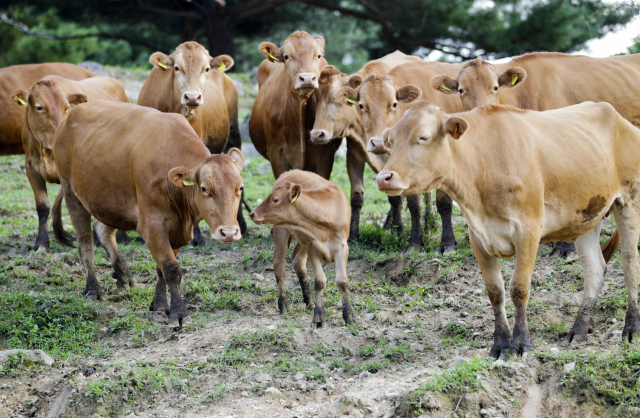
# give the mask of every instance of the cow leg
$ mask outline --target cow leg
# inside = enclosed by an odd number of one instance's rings
[[[355,155],[352,148],[348,146],[347,151],[347,167],[351,188],[351,214],[349,240],[351,242],[356,241],[359,237],[359,222],[361,210],[364,205],[365,191],[364,192],[363,178],[365,165],[365,161],[357,155]]]
[[[83,294],[91,299],[105,301],[105,295],[100,286],[95,274],[94,265],[94,256],[93,233],[91,226],[91,216],[87,211],[68,185],[63,183],[62,185],[65,199],[68,211],[77,236],[79,254],[86,273],[86,286]]]
[[[606,264],[601,251],[599,243],[599,239],[602,222],[602,220],[594,229],[583,235],[577,238],[575,245],[581,262],[584,274],[584,288],[583,299],[574,324],[568,335],[568,343],[579,343],[585,341],[587,337],[587,333],[592,332],[592,314],[598,299],[599,293],[603,285],[606,268]]]
[[[135,283],[125,260],[118,248],[116,241],[116,229],[108,226],[94,219],[94,230],[100,242],[109,254],[112,265],[114,269],[113,276],[116,280],[118,289],[125,289],[128,287],[134,287]]]
[[[424,215],[424,229],[431,230],[435,229],[435,221],[433,218],[432,206],[431,201],[431,192],[423,193],[424,199],[424,204],[425,208]]]
[[[241,193],[241,200],[240,204],[238,208],[237,219],[237,221],[239,225],[241,234],[245,235],[247,231],[247,225],[243,215],[243,208],[242,203],[245,199],[244,188]]]
[[[36,251],[40,248],[49,249],[49,237],[47,229],[47,223],[50,212],[50,203],[47,192],[47,188],[45,179],[40,174],[27,159],[25,166],[28,179],[34,194],[39,223],[37,236],[33,251]]]
[[[307,309],[311,309],[312,305],[311,294],[307,277],[307,266],[306,268],[308,252],[307,247],[298,243],[294,249],[292,255],[294,269],[301,287],[304,302]]]
[[[179,249],[172,249],[168,239],[168,233],[165,231],[152,231],[147,244],[156,264],[160,268],[164,281],[168,287],[171,298],[169,310],[169,326],[174,327],[182,327],[188,317],[188,313],[181,294],[180,287],[183,274],[176,257]],[[160,296],[164,286],[157,285],[154,297],[154,304],[156,303],[155,297]],[[162,302],[161,298],[158,302]]]
[[[170,314],[170,310],[169,305],[167,299],[167,294],[166,283],[161,269],[158,267],[156,267],[158,277],[155,290],[154,297],[149,309],[150,311],[163,312],[168,316]]]
[[[550,257],[556,255],[564,259],[566,259],[571,253],[576,254],[576,247],[574,243],[566,242],[562,241],[558,242],[552,251],[549,255]]]
[[[419,194],[407,196],[407,206],[411,215],[412,224],[409,245],[404,252],[405,254],[411,251],[420,251],[423,246],[423,229],[421,221],[421,195]]]
[[[392,231],[398,235],[402,235],[404,233],[404,229],[401,215],[402,203],[402,196],[389,196],[388,198],[391,208],[384,225],[384,229],[392,229]]]
[[[121,230],[117,230],[115,236],[116,243],[119,244],[128,245],[131,241],[127,233],[127,231]]]
[[[291,240],[291,235],[288,230],[278,227],[273,227],[273,233],[275,245],[274,256],[274,272],[277,283],[277,287],[278,307],[281,315],[290,309],[291,304],[286,294],[284,282],[285,282],[286,262],[286,256]]]
[[[326,324],[323,297],[323,293],[326,286],[326,277],[323,270],[322,261],[322,257],[314,247],[313,245],[309,245],[308,248],[310,262],[313,269],[314,279],[315,303],[314,315],[312,321],[311,326],[315,328],[324,328]]]
[[[437,250],[441,254],[451,254],[455,253],[457,248],[452,223],[452,214],[453,202],[451,197],[445,193],[437,189],[436,194],[436,205],[442,221],[442,229],[441,242]]]
[[[199,227],[199,224],[194,224],[193,229],[193,239],[190,244],[192,246],[197,247],[204,248],[205,244],[205,241],[201,233],[201,231]]]
[[[628,304],[622,336],[623,341],[633,342],[634,337],[640,336],[640,317],[638,309],[638,280],[640,273],[640,266],[638,262],[638,241],[640,237],[640,209],[635,201],[631,201],[625,205],[617,201],[612,208],[620,236],[622,257],[622,263],[624,275],[628,296]]]
[[[498,258],[488,254],[471,229],[469,229],[469,233],[470,243],[480,267],[487,292],[491,303],[495,318],[494,339],[494,343],[490,351],[490,356],[497,358],[506,355],[511,343],[511,332],[507,320],[505,308],[505,288],[500,265]]]
[[[334,258],[336,278],[336,284],[341,294],[343,317],[344,320],[347,325],[355,324],[353,317],[353,310],[349,298],[347,266],[349,251],[348,245],[344,244],[338,250]],[[314,271],[315,273],[315,266]]]

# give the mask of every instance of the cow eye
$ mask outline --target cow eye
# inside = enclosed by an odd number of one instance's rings
[[[241,194],[244,190],[244,186],[241,186],[240,190]]]
[[[205,71],[208,72],[210,71],[210,68],[206,68]]]
[[[288,55],[284,55],[284,59],[287,60],[289,59],[289,56]]]
[[[498,90],[498,86],[496,86],[492,89],[497,92]]]
[[[43,106],[39,105],[36,105],[35,107],[36,111],[41,112],[45,111],[44,110]]]
[[[321,59],[322,55],[318,55],[318,57],[316,58]]]
[[[175,66],[174,69],[177,73],[179,71],[179,67],[177,66]]]
[[[430,138],[431,137],[427,137],[421,136],[420,138],[419,136],[419,141],[421,142],[425,142],[429,140]]]
[[[459,93],[462,94],[464,93],[464,90],[463,89],[459,89]]]
[[[392,107],[395,109],[397,106],[397,102],[395,103],[393,103]]]
[[[279,198],[277,197],[275,197],[272,199],[273,203],[277,203],[279,202]]]
[[[206,194],[208,194],[207,191],[207,189],[203,186],[201,186],[201,191]]]
[[[359,109],[362,110],[364,110],[364,106],[361,102],[359,105]]]

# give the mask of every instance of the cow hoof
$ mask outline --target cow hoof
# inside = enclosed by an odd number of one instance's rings
[[[281,297],[278,300],[278,306],[280,313],[280,314],[284,314],[285,312],[289,311],[291,307],[291,303],[288,297],[286,295]]]
[[[629,343],[633,342],[634,338],[637,340],[640,335],[640,320],[637,309],[635,312],[631,312],[628,310],[626,315],[624,329],[623,327],[622,338],[623,342],[629,341]]]
[[[312,329],[325,329],[326,327],[326,323],[324,322],[316,322],[312,321],[311,326]]]
[[[457,248],[455,244],[447,244],[441,243],[438,247],[436,251],[440,254],[443,255],[448,255],[455,254],[457,250]]]
[[[150,314],[150,318],[152,322],[161,323],[166,323],[168,319],[168,315],[165,312],[161,311],[152,311]]]
[[[134,276],[131,276],[128,281],[129,285],[130,288],[134,288],[135,286],[135,281],[133,277]]]
[[[577,253],[574,243],[564,242],[559,242],[549,255],[550,258],[555,255],[561,258],[566,259],[570,256],[575,256]]]
[[[325,321],[326,323],[324,308],[316,306],[314,310],[314,315],[311,324],[312,328],[325,328]]]
[[[531,345],[519,344],[512,344],[509,349],[509,355],[513,357],[521,357],[527,352],[531,350]]]
[[[586,320],[582,319],[580,313],[567,337],[567,342],[570,344],[577,344],[585,342],[587,338],[588,333],[592,332],[593,324],[593,319]]]
[[[188,321],[188,313],[186,312],[175,312],[169,315],[169,327],[172,328],[182,328],[183,326],[188,324],[187,319]]]
[[[401,253],[404,255],[408,254],[412,252],[421,252],[423,247],[422,243],[418,244],[413,243],[415,244],[409,244],[409,246]]]
[[[164,312],[167,317],[170,313],[170,309],[168,305],[169,304],[157,304],[153,302],[152,302],[149,307],[149,311],[156,312]]]
[[[105,301],[106,297],[106,296],[102,290],[86,290],[82,293],[87,299],[97,301]]]
[[[508,351],[510,344],[507,342],[501,342],[495,341],[490,351],[490,356],[497,359],[501,358],[505,358],[508,353]]]
[[[37,240],[34,247],[33,247],[32,251],[35,252],[41,249],[48,250],[49,250],[49,239],[45,239],[47,240]]]

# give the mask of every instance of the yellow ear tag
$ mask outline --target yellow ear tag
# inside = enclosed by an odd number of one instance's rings
[[[294,203],[297,199],[299,195],[299,193],[298,193],[292,198],[291,203]]]
[[[226,66],[224,62],[222,62],[218,68],[218,72],[223,72],[226,68]]]
[[[360,83],[356,82],[355,84],[355,88],[358,88],[360,85]]]
[[[445,90],[450,92],[451,90],[450,88],[443,84],[440,86]]]
[[[511,81],[512,86],[515,85],[516,81],[517,83],[518,77],[519,76],[514,76]]]
[[[26,103],[23,99],[19,97],[18,99],[21,105],[25,105]]]
[[[274,55],[273,56],[270,52],[268,58],[270,62],[276,62],[277,60],[277,59]]]
[[[189,180],[183,179],[183,181],[182,181],[184,186],[188,187],[194,185],[194,182]]]
[[[457,124],[456,127],[456,128],[454,132],[454,136],[457,134],[458,126]]]
[[[356,100],[349,98],[347,98],[348,103],[355,104],[357,103]]]
[[[166,64],[162,63],[163,62],[158,62],[158,65],[161,69],[166,70],[167,68]]]

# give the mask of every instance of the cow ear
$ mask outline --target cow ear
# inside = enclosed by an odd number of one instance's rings
[[[86,95],[79,93],[75,93],[77,94],[71,94],[67,95],[67,100],[69,104],[71,107],[75,106],[79,104],[85,103],[89,100],[88,99]]]
[[[229,70],[234,64],[234,60],[229,55],[223,54],[211,59],[210,62],[210,68],[218,72],[225,72]]]
[[[232,159],[234,164],[235,164],[239,171],[242,171],[244,163],[244,158],[242,152],[237,148],[231,148],[228,153],[228,154]]]
[[[468,123],[464,119],[457,117],[449,117],[443,126],[444,134],[447,135],[451,135],[452,138],[458,140],[464,133],[468,127]]]
[[[432,78],[431,83],[432,88],[440,92],[447,94],[453,94],[457,93],[458,88],[458,84],[457,80],[455,80],[445,75],[440,75]]]
[[[274,44],[270,42],[262,42],[259,46],[259,50],[262,54],[266,56],[269,61],[274,62],[283,62],[282,57],[282,53],[280,49]]]
[[[348,86],[354,89],[358,88],[362,83],[363,80],[361,76],[356,74],[352,76],[351,76],[348,82]]]
[[[347,104],[351,106],[356,104],[358,99],[358,91],[348,86],[346,86],[341,88],[335,93],[334,97],[339,103]]]
[[[180,188],[184,188],[189,187],[194,185],[195,176],[193,170],[180,166],[181,167],[176,167],[170,170],[168,174],[170,181]]]
[[[149,60],[151,64],[159,68],[164,71],[173,66],[173,61],[171,57],[161,52],[156,52],[151,55]]]
[[[527,76],[526,72],[523,68],[519,67],[514,67],[506,70],[503,74],[499,76],[499,85],[506,87],[513,87],[520,84]]]
[[[314,38],[317,44],[319,45],[323,52],[324,52],[325,46],[325,40],[323,36],[318,35],[314,37]]]
[[[390,151],[393,145],[393,141],[389,139],[389,135],[391,130],[391,128],[387,128],[383,131],[382,136],[382,140],[384,145],[388,152],[389,151]]]
[[[420,97],[422,93],[421,89],[419,87],[412,85],[406,85],[398,90],[396,96],[397,100],[401,103],[410,103],[414,101]]]
[[[299,197],[302,190],[302,186],[298,184],[294,184],[291,189],[290,195],[291,197],[291,203],[294,203]]]
[[[28,106],[28,93],[22,90],[16,90],[11,93],[11,99],[19,105],[22,106]]]

